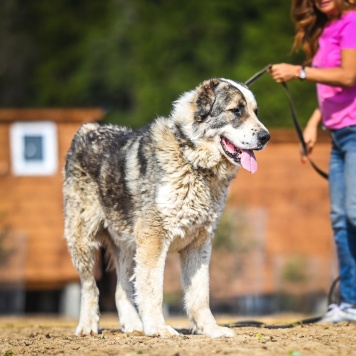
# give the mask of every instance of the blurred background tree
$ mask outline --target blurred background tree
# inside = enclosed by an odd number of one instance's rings
[[[0,5],[0,107],[76,107],[99,106],[107,110],[106,121],[135,127],[143,125],[158,115],[168,115],[173,101],[183,92],[192,89],[204,80],[213,77],[224,77],[243,82],[269,63],[285,61],[302,63],[303,54],[289,55],[294,33],[294,26],[290,18],[290,1],[270,0],[251,0],[247,2],[228,0],[103,0],[37,0],[33,1],[1,0]],[[269,127],[291,127],[287,103],[282,88],[267,75],[251,87],[259,103],[261,120]],[[293,82],[290,87],[302,124],[306,121],[316,104],[314,84]]]

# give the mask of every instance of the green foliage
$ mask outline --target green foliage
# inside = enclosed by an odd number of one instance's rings
[[[258,340],[262,340],[263,337],[261,333],[257,333],[256,336]]]
[[[10,230],[9,228],[5,226],[6,227],[0,227],[0,266],[5,265],[14,253],[14,249],[7,246],[6,241],[9,235]]]
[[[252,251],[257,246],[256,237],[251,229],[251,226],[245,218],[243,213],[237,209],[226,208],[222,216],[213,241],[213,248],[216,250],[225,250],[235,254],[246,254]]]
[[[295,255],[287,261],[287,262],[283,269],[282,274],[282,280],[286,282],[295,282],[295,283],[307,281],[308,277],[307,264],[305,259],[303,256]]]
[[[171,305],[180,306],[183,311],[184,307],[182,301],[184,300],[184,296],[182,292],[183,291],[175,291],[173,292],[165,292],[164,295],[164,303],[168,304],[166,305]]]
[[[267,5],[264,0],[253,0],[238,3],[232,0],[209,0],[205,1],[189,0],[178,1],[148,0],[108,0],[104,1],[86,0],[42,0],[22,2],[18,0],[6,0],[0,3],[0,20],[2,24],[0,63],[0,106],[63,106],[100,106],[108,110],[106,121],[140,127],[156,116],[169,114],[172,102],[183,92],[192,89],[202,81],[212,77],[225,77],[240,81],[244,81],[268,64],[282,61],[301,62],[302,56],[289,56],[294,31],[289,14],[290,1],[270,0]],[[282,89],[267,75],[252,86],[260,106],[261,119],[268,126],[291,126],[287,104]],[[314,95],[314,86],[303,83],[291,83],[290,88],[303,123],[316,105]]]
[[[288,355],[293,356],[303,356],[303,355],[302,353],[298,351],[290,350],[289,352],[288,350]]]
[[[7,351],[4,353],[0,354],[0,356],[14,356],[15,354],[15,353],[11,351]]]

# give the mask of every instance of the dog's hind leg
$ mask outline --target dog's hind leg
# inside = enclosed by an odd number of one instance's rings
[[[81,282],[81,296],[80,319],[75,334],[80,335],[97,334],[99,323],[99,308],[98,303],[99,293],[94,276],[94,268],[96,251],[100,245],[97,234],[98,236],[101,218],[99,215],[98,205],[87,199],[83,202],[78,195],[66,186],[65,191],[65,235],[70,253],[72,257],[73,263],[79,274]]]
[[[86,242],[78,236],[78,238],[74,243],[69,245],[69,249],[75,266],[79,274],[81,282],[81,295],[80,318],[79,323],[74,334],[79,335],[98,334],[99,316],[99,310],[98,303],[99,293],[94,276],[94,271],[95,257],[97,248]]]
[[[123,332],[143,331],[142,323],[134,303],[134,288],[132,278],[133,280],[134,268],[134,247],[123,243],[120,248],[112,247],[112,257],[114,257],[117,274],[117,284],[116,288],[115,299],[121,326]]]
[[[214,317],[211,312],[209,304],[209,265],[211,253],[211,241],[209,237],[199,246],[194,242],[181,252],[180,256],[182,271],[182,282],[185,295],[185,307],[188,315],[195,325],[195,329],[196,333],[205,335],[213,338],[222,337],[232,337],[236,334],[229,328],[218,326]]]

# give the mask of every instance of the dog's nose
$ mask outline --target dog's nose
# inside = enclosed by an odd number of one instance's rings
[[[260,130],[262,131],[259,131],[257,135],[258,139],[261,144],[264,144],[268,142],[270,138],[270,136],[269,132],[265,130]]]

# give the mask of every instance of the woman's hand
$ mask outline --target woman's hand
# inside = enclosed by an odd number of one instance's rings
[[[303,132],[303,137],[306,144],[308,156],[312,153],[314,146],[317,140],[317,127],[313,126],[307,126]],[[301,147],[301,159],[302,163],[306,163],[308,161],[307,156]]]
[[[318,126],[321,120],[321,113],[319,109],[317,107],[313,113],[308,122],[303,132],[303,137],[306,144],[307,149],[307,153],[309,156],[312,152],[314,147],[317,140],[317,136]],[[301,146],[301,159],[302,163],[306,163],[308,161],[307,156]]]
[[[291,81],[289,80],[297,79],[300,71],[302,68],[301,66],[284,63],[279,63],[281,64],[275,64],[271,65],[268,71],[271,75],[274,80],[279,83],[284,82]]]

